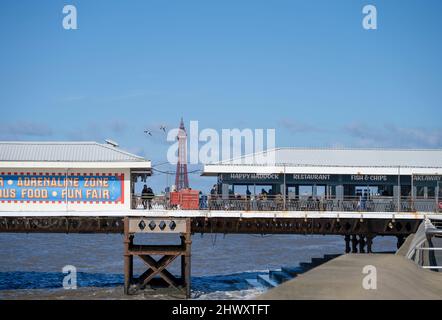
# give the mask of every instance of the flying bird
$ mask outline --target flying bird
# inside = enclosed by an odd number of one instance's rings
[[[160,130],[162,130],[165,134],[166,132],[166,127],[164,125],[160,125]]]
[[[152,133],[148,130],[144,130],[144,134],[145,133],[149,135],[152,136]]]

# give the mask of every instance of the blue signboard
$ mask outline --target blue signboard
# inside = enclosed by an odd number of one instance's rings
[[[0,201],[58,202],[96,202],[100,203],[117,202],[124,203],[124,174],[111,175],[103,174],[71,174],[67,175],[63,174],[43,174],[45,173],[32,174],[2,173],[0,176]]]

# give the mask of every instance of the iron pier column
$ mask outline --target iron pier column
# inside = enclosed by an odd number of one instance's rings
[[[367,253],[372,253],[372,249],[373,237],[374,236],[370,235],[368,236],[367,237]]]
[[[366,242],[365,241],[365,237],[362,235],[360,235],[359,238],[359,252],[361,253],[365,253],[365,246]]]
[[[404,235],[398,235],[397,238],[397,249],[398,249],[402,246],[405,241],[405,239]]]
[[[350,239],[350,235],[345,235],[345,253],[349,253],[351,252]]]
[[[358,242],[357,237],[356,235],[352,235],[352,253],[356,253],[358,252],[357,247]]]
[[[129,221],[128,217],[125,217],[124,220],[124,292],[126,295],[129,294],[130,285],[131,285],[133,277],[133,255],[130,254],[130,249],[133,244],[133,237],[134,236],[129,233]]]

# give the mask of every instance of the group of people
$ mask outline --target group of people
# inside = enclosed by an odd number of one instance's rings
[[[264,189],[256,196],[251,193],[248,188],[245,195],[236,194],[230,193],[230,199],[247,200],[247,202],[251,201],[260,200],[258,201],[274,200],[277,204],[285,202],[282,193],[273,194],[271,188],[268,192]],[[141,194],[141,202],[144,209],[152,209],[152,202],[155,197],[155,195],[151,187],[149,187],[145,184],[143,187]],[[214,185],[210,192],[210,197],[213,201],[222,196],[219,193],[218,185]],[[203,195],[201,191],[199,195],[200,205],[201,208],[207,208],[208,204],[208,196]]]

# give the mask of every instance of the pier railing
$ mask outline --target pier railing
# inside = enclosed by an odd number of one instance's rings
[[[431,221],[427,218],[421,224],[416,232],[413,236],[412,240],[409,245],[406,253],[406,257],[414,261],[418,265],[425,269],[428,269],[434,271],[441,272],[442,268],[442,247],[440,247],[440,239],[442,236],[442,220],[437,220]]]
[[[394,197],[384,197],[380,196],[368,198],[360,197],[346,197],[342,198],[318,197],[284,197],[279,195],[255,196],[234,196],[224,197],[220,195],[201,195],[199,199],[199,207],[194,209],[205,210],[242,211],[335,211],[358,212],[430,212],[434,213],[438,212],[442,212],[442,203],[434,199],[425,199],[406,197],[401,197],[400,200]],[[150,200],[143,200],[141,195],[133,195],[132,200],[132,209],[166,210],[183,209],[178,205],[171,205],[167,195],[156,196]]]

